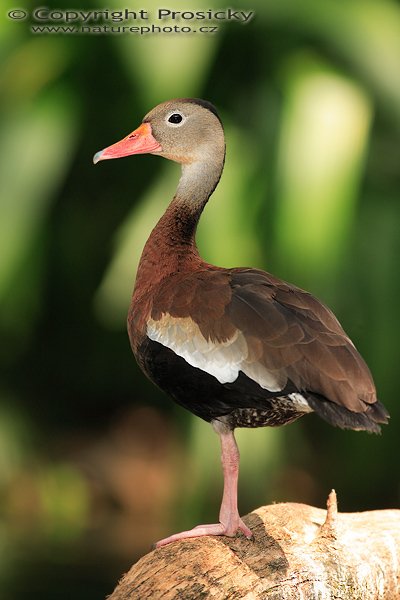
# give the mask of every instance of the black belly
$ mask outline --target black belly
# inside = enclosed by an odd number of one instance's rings
[[[158,343],[147,338],[140,347],[136,356],[139,364],[148,377],[160,388],[170,396],[179,404],[201,418],[208,422],[221,417],[226,417],[227,423],[232,428],[243,427],[280,426],[295,420],[305,413],[298,411],[287,395],[297,390],[290,382],[281,392],[270,392],[262,388],[254,381],[241,372],[235,382],[222,384],[214,377],[203,371],[190,365],[182,358],[178,356],[171,350]]]

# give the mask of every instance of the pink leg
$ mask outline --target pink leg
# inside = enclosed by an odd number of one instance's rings
[[[224,478],[224,485],[223,496],[219,516],[220,523],[212,524],[200,525],[190,530],[175,534],[163,539],[156,543],[156,547],[160,547],[175,541],[188,538],[210,535],[221,535],[234,536],[240,529],[247,538],[252,538],[252,531],[247,527],[239,516],[237,504],[237,491],[239,468],[239,452],[233,432],[217,422],[213,422],[213,426],[220,436],[221,448],[222,451],[221,456]]]

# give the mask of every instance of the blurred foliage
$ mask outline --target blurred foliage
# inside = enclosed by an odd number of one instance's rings
[[[110,592],[118,576],[160,536],[217,516],[221,483],[218,442],[210,427],[177,407],[143,378],[131,356],[125,328],[125,317],[140,252],[148,234],[172,196],[179,174],[178,167],[151,157],[138,157],[92,166],[91,155],[131,131],[153,105],[172,96],[201,96],[216,104],[226,127],[227,157],[225,172],[199,226],[198,241],[204,258],[223,266],[257,265],[312,291],[332,307],[371,367],[381,398],[393,416],[381,437],[336,430],[312,416],[283,429],[237,432],[241,453],[240,504],[242,513],[269,501],[302,501],[322,506],[331,487],[337,488],[342,511],[397,506],[400,492],[396,460],[400,410],[396,392],[398,364],[399,291],[400,5],[390,0],[302,0],[256,0],[246,8],[257,13],[248,25],[224,24],[216,35],[31,35],[28,21],[10,21],[4,16],[13,3],[5,1],[0,30],[0,324],[2,344],[0,350],[0,576],[5,597],[98,598]],[[52,1],[47,6],[70,9],[69,3]],[[209,9],[209,3],[199,0],[194,10]],[[36,4],[26,1],[18,5],[30,11]],[[100,8],[94,1],[85,3],[85,10]],[[177,10],[194,8],[176,0]],[[153,0],[146,7],[150,12],[159,5]],[[107,7],[122,8],[116,0]]]

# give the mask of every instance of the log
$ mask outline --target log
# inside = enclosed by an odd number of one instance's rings
[[[400,510],[381,510],[358,513],[337,513],[336,494],[332,491],[328,499],[327,511],[303,504],[283,503],[261,507],[243,518],[253,532],[254,540],[247,540],[242,534],[235,537],[207,537],[187,539],[156,549],[140,559],[121,580],[108,600],[180,599],[195,600],[210,598],[217,600],[233,599],[302,600],[400,600]]]

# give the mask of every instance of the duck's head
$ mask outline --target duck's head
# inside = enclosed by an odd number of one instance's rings
[[[96,153],[93,159],[94,164],[100,161],[137,154],[149,153],[159,155],[182,164],[187,164],[212,160],[217,155],[224,157],[225,145],[222,124],[214,107],[211,103],[199,99],[183,98],[168,101],[158,105],[145,116],[140,126],[122,140]]]

